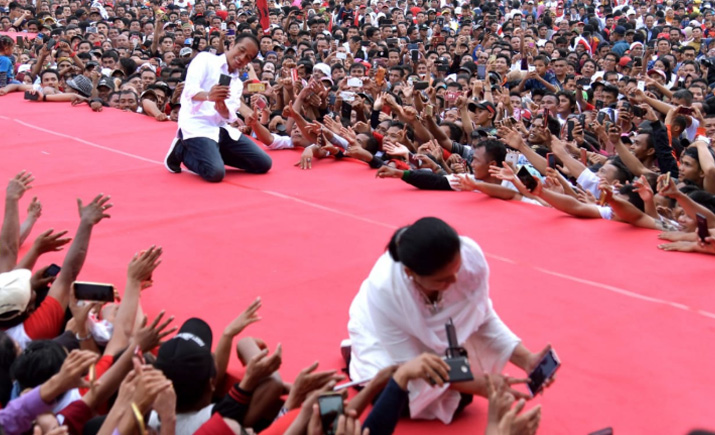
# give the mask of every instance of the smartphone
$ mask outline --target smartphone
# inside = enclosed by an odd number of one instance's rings
[[[61,270],[61,267],[53,263],[46,270],[43,274],[43,278],[54,277],[58,275]]]
[[[24,99],[26,100],[33,101],[38,101],[40,96],[39,93],[33,93],[29,91],[25,91],[24,95]]]
[[[264,83],[250,83],[248,84],[247,85],[247,92],[252,93],[256,93],[265,92],[266,90],[266,84]]]
[[[329,435],[334,435],[337,429],[337,422],[339,417],[344,413],[343,406],[343,398],[342,394],[330,393],[323,394],[318,397],[318,402],[320,413],[320,417],[324,434]]]
[[[257,108],[261,110],[265,109],[266,105],[267,107],[267,102],[265,98],[262,96],[261,96],[257,99],[256,104]]]
[[[369,47],[371,43],[371,41],[367,40],[362,40],[361,42],[361,46],[364,47]]]
[[[221,30],[224,30],[224,32],[227,28],[227,24],[224,22],[223,21],[220,25]]]
[[[529,375],[529,380],[528,387],[530,391],[534,396],[543,389],[545,382],[553,377],[561,364],[554,350],[552,348],[544,357],[533,371]]]
[[[701,241],[704,243],[706,238],[710,236],[707,222],[707,218],[703,215],[699,213],[696,214],[697,228],[697,233]]]
[[[411,59],[413,63],[414,63],[418,62],[419,58],[419,51],[415,49],[414,49],[410,51],[411,55]]]
[[[691,115],[694,111],[694,109],[690,107],[679,107],[676,112],[677,113],[685,115]]]
[[[591,82],[589,78],[581,78],[576,81],[577,85],[582,87],[589,86]]]
[[[87,282],[79,282],[75,281],[73,284],[73,288],[75,293],[75,297],[79,300],[84,300],[104,302],[112,302],[115,300],[114,287],[112,284],[107,284]]]
[[[434,106],[431,104],[429,104],[425,106],[425,115],[429,117],[433,117],[434,115]]]
[[[51,50],[55,47],[56,43],[56,42],[53,38],[49,39],[46,45],[48,50]]]
[[[532,72],[537,70],[536,69],[535,66],[531,65],[529,65],[528,68],[528,72]]]
[[[437,21],[441,28],[443,26],[445,21],[444,19],[445,18],[441,16],[439,17],[438,17]]]
[[[339,60],[346,60],[347,58],[347,54],[343,52],[337,52],[336,54],[336,58]]]
[[[479,79],[484,79],[486,74],[486,65],[482,64],[478,64],[480,65],[477,65],[477,75]]]
[[[603,124],[603,122],[606,116],[606,113],[600,110],[597,116],[597,121],[599,124]]]
[[[601,100],[596,100],[595,103],[595,108],[598,110],[602,109],[604,106],[604,102]]]
[[[529,70],[528,59],[527,57],[523,57],[521,60],[521,70],[523,71],[527,71]]]
[[[544,125],[546,128],[546,121],[547,123],[550,116],[550,112],[548,108],[544,108],[543,111],[543,118],[545,121]]]
[[[22,36],[17,36],[16,41],[17,45],[20,50],[24,50],[25,45],[24,42],[24,37]]]
[[[417,158],[415,154],[410,153],[409,156],[408,160],[410,164],[417,168],[421,167],[422,163],[422,161],[421,160]]]
[[[388,38],[387,37],[386,42],[388,45],[389,46],[396,46],[398,43],[398,39],[396,38]]]
[[[361,79],[359,78],[349,78],[347,82],[348,87],[357,87],[359,88],[363,86],[363,83]]]
[[[194,38],[192,41],[191,46],[192,50],[199,51],[200,38]]]
[[[518,163],[518,154],[513,152],[507,152],[505,159],[507,163],[509,163],[512,167],[516,167]]]
[[[406,46],[408,50],[418,50],[419,48],[419,44],[415,43],[408,43]]]
[[[638,81],[637,84],[637,89],[639,89],[641,91],[645,91],[645,81]]]
[[[554,154],[552,153],[548,153],[546,157],[547,159],[547,163],[549,168],[556,169],[556,158]]]
[[[641,108],[637,106],[633,106],[632,108],[632,112],[634,116],[639,117],[643,117],[647,114],[646,110]]]
[[[95,34],[98,33],[98,30],[96,26],[91,26],[87,27],[87,33],[91,33]]]
[[[355,93],[353,92],[348,91],[344,91],[339,93],[339,95],[344,102],[349,102],[349,103],[353,102],[355,97]]]
[[[352,111],[352,106],[349,102],[345,101],[343,101],[341,107],[341,117],[349,121],[351,117]]]
[[[574,140],[573,131],[575,126],[575,122],[572,118],[567,121],[567,139],[568,141],[572,141]]]
[[[521,166],[517,174],[517,176],[527,189],[531,192],[536,188],[538,184],[536,180],[530,173],[525,166]]]
[[[414,90],[424,90],[428,88],[429,84],[429,82],[427,81],[414,81],[413,84]]]
[[[221,74],[220,76],[219,83],[217,83],[221,86],[230,86],[231,82],[231,78],[229,75]]]
[[[449,102],[455,102],[458,97],[459,97],[459,92],[449,91],[444,94],[445,96],[445,100]]]

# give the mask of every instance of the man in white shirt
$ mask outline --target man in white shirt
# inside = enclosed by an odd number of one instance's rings
[[[239,130],[230,125],[238,119],[236,112],[240,109],[243,90],[243,84],[240,78],[241,69],[255,58],[259,49],[259,43],[253,35],[242,33],[237,35],[233,46],[223,55],[218,56],[208,53],[200,53],[194,58],[189,66],[184,89],[181,98],[181,108],[179,113],[177,137],[173,141],[165,160],[165,165],[170,172],[177,173],[181,172],[181,163],[207,181],[218,182],[225,177],[225,165],[245,170],[250,173],[265,173],[271,168],[272,162],[269,156],[251,139],[243,136]],[[221,74],[231,76],[230,86],[218,85]]]

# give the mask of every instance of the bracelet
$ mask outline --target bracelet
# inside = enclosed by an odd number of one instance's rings
[[[137,405],[133,402],[132,401],[131,406],[131,407],[133,411],[136,422],[139,427],[139,431],[140,435],[146,435],[146,427],[145,425],[144,418]]]
[[[75,338],[79,341],[81,342],[89,340],[91,337],[92,339],[92,334],[90,333],[88,333],[88,335],[84,337],[82,337],[78,334],[80,333],[75,333]]]

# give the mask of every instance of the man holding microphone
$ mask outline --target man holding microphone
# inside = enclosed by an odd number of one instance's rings
[[[240,131],[231,125],[238,119],[236,114],[242,103],[243,84],[240,78],[241,70],[256,57],[259,47],[257,39],[251,34],[238,34],[232,47],[223,55],[215,55],[207,52],[199,53],[190,63],[182,95],[178,121],[178,132],[165,159],[165,165],[170,172],[177,173],[181,172],[181,164],[207,181],[218,182],[225,177],[225,166],[235,167],[250,173],[265,173],[271,168],[272,162],[269,156],[251,139],[243,136]]]

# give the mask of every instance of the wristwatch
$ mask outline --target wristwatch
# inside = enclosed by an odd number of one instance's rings
[[[79,333],[75,333],[75,338],[79,341],[81,342],[86,341],[92,338],[92,334],[90,333],[87,334],[87,336],[83,337],[80,336]]]

